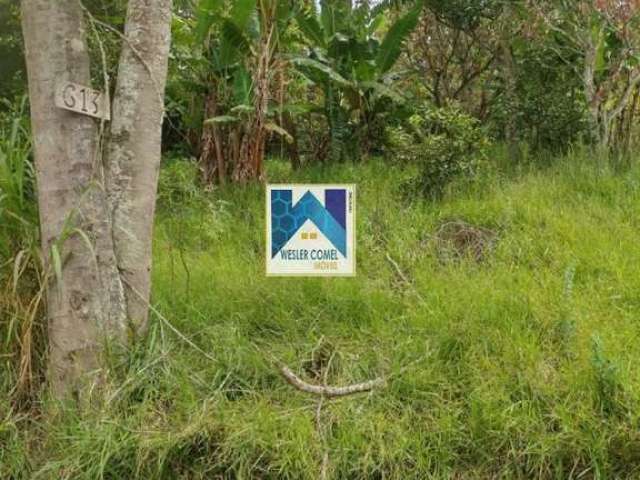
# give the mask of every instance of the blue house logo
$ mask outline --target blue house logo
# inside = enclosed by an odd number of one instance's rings
[[[344,257],[347,257],[347,190],[343,188],[324,190],[324,206],[308,189],[297,203],[293,204],[293,193],[291,189],[271,189],[271,258],[275,257],[307,220],[311,221],[318,229]]]
[[[355,185],[343,184],[282,184],[266,186],[266,237],[265,252],[266,274],[270,276],[355,276],[356,258],[355,229]]]

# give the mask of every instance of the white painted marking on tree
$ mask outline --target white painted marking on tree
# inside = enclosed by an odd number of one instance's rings
[[[94,117],[106,120],[110,120],[110,108],[107,97],[101,92],[82,85],[67,81],[63,81],[57,85],[55,93],[55,105],[59,108]]]

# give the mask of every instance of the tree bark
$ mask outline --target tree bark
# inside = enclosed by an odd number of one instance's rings
[[[54,103],[55,86],[62,80],[90,86],[90,62],[83,8],[80,0],[21,0],[23,29],[28,74],[42,244],[49,280],[47,303],[49,335],[49,378],[54,395],[61,397],[73,392],[81,393],[88,385],[101,381],[105,341],[126,342],[128,319],[138,328],[146,323],[150,280],[151,236],[160,153],[163,94],[167,67],[171,10],[171,0],[130,0],[128,9],[124,42],[113,109],[107,163],[103,163],[97,120],[57,108]]]
[[[94,381],[99,372],[101,346],[105,335],[118,339],[123,339],[125,320],[124,294],[116,266],[111,231],[111,220],[100,168],[96,120],[54,107],[54,92],[58,81],[67,80],[86,85],[90,83],[89,60],[83,11],[78,0],[22,0],[22,17],[28,74],[43,255],[49,272],[60,271],[51,275],[47,299],[50,352],[49,369],[50,384],[55,394],[82,389],[81,383]],[[97,374],[88,377],[83,374],[91,371]]]
[[[209,124],[203,123],[200,145],[200,151],[199,162],[202,173],[202,181],[207,185],[214,183],[216,179],[219,184],[225,184],[226,174],[225,159],[222,152],[223,151],[218,130],[218,126],[214,123]],[[217,116],[217,85],[213,82],[213,84],[210,91],[205,98],[205,103],[204,114],[205,120]]]
[[[517,82],[515,64],[510,44],[512,35],[508,25],[504,24],[500,33],[500,39],[501,63],[503,76],[505,84],[505,93],[507,105],[507,118],[505,119],[504,134],[507,145],[509,158],[511,162],[516,163],[520,161],[520,149],[517,128],[516,114],[517,112]],[[507,23],[513,16],[509,7],[507,7],[506,19]]]
[[[290,160],[291,164],[293,170],[298,170],[302,167],[299,151],[297,130],[295,122],[292,117],[291,113],[285,112],[282,116],[282,127],[290,134],[292,138],[290,142],[286,142],[286,146],[287,154]]]
[[[502,48],[502,62],[505,85],[505,91],[508,108],[507,111],[507,118],[505,119],[504,134],[507,145],[509,157],[512,162],[518,162],[520,158],[520,150],[518,141],[516,117],[516,104],[517,100],[515,75],[513,58],[510,46],[504,42]]]
[[[113,236],[118,267],[124,286],[128,318],[135,331],[142,332],[146,329],[150,290],[152,250],[152,234],[158,176],[161,156],[161,131],[164,112],[164,97],[170,41],[171,13],[172,0],[130,0],[128,6],[125,34],[112,110],[112,120],[106,161],[107,183],[113,218]]]

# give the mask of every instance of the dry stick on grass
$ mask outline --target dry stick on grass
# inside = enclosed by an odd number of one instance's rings
[[[128,285],[131,289],[148,307],[168,328],[182,340],[209,360],[215,363],[217,360],[199,347],[192,341],[181,332],[148,301],[141,294],[130,282],[123,280],[124,283]]]
[[[374,389],[386,386],[389,380],[403,374],[413,366],[428,357],[431,354],[427,351],[424,355],[402,367],[400,370],[384,377],[379,377],[365,382],[339,387],[326,385],[326,377],[324,385],[317,385],[309,383],[303,380],[285,365],[280,364],[280,372],[288,383],[297,389],[303,392],[321,396],[328,399],[337,398],[370,391]]]
[[[286,365],[281,366],[281,373],[290,385],[303,392],[322,396],[326,398],[333,398],[342,397],[354,394],[367,392],[385,385],[387,381],[383,378],[377,378],[366,382],[349,385],[341,387],[322,385],[316,385],[306,382],[299,377],[291,370]]]
[[[322,442],[324,449],[320,466],[320,480],[324,480],[328,478],[329,468],[329,450],[327,445],[325,432],[321,417],[325,399],[342,397],[354,394],[368,392],[375,388],[384,386],[387,381],[383,378],[378,378],[365,382],[341,387],[327,386],[327,378],[334,355],[332,355],[324,372],[323,385],[316,385],[306,382],[299,377],[291,370],[283,364],[280,368],[282,374],[289,384],[301,391],[312,394],[319,395],[318,403],[315,414],[316,428]]]
[[[321,417],[322,410],[325,399],[342,397],[354,394],[367,392],[377,388],[385,386],[390,378],[400,375],[413,365],[424,358],[423,357],[403,367],[400,371],[386,377],[381,377],[365,382],[341,387],[327,386],[327,377],[333,357],[333,354],[329,360],[324,376],[323,385],[315,385],[304,381],[286,366],[281,364],[280,370],[287,382],[300,391],[320,396],[315,414],[316,429],[324,445],[324,450],[320,466],[320,480],[327,480],[329,472],[329,452]]]
[[[411,289],[416,296],[417,296],[420,301],[424,302],[424,298],[418,291],[413,284],[404,273],[397,262],[392,258],[388,252],[385,255],[387,260],[394,268],[397,274],[404,283],[411,287]]]

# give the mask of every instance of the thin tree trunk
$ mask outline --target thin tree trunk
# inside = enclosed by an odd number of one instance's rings
[[[244,138],[239,160],[235,165],[233,180],[240,182],[263,179],[263,170],[264,150],[266,138],[266,132],[265,128],[268,104],[270,96],[269,74],[271,58],[272,38],[275,26],[271,25],[266,25],[266,32],[261,39],[260,47],[254,79],[254,87],[255,95],[253,116],[247,134]]]
[[[632,127],[633,127],[640,97],[640,87],[636,87],[636,90],[632,101],[630,107],[629,114],[627,118],[627,122],[625,130],[625,152],[631,152],[632,147],[636,146],[632,142],[633,131]]]
[[[90,85],[89,60],[83,11],[79,0],[22,0],[22,17],[28,73],[42,243],[47,268],[51,274],[47,300],[49,343],[49,378],[54,394],[61,396],[66,392],[82,389],[82,383],[95,381],[99,375],[100,353],[104,336],[123,340],[126,315],[123,290],[117,270],[111,233],[111,220],[100,165],[96,120],[54,107],[54,92],[58,81],[65,80]],[[89,378],[83,375],[91,371],[97,374]]]
[[[106,165],[100,150],[97,121],[86,116],[59,109],[53,104],[56,85],[63,80],[90,86],[90,64],[83,7],[80,0],[22,0],[22,17],[29,85],[42,242],[46,266],[51,275],[47,299],[50,350],[49,361],[50,382],[54,395],[62,397],[74,391],[82,392],[101,377],[102,354],[105,340],[124,343],[127,339],[127,319],[137,327],[145,326],[147,317],[151,259],[151,236],[160,153],[163,94],[168,60],[171,0],[130,0],[114,104]]]
[[[150,290],[152,250],[152,234],[158,176],[161,156],[161,132],[164,110],[164,97],[170,41],[171,13],[172,0],[129,0],[125,28],[125,39],[118,69],[118,77],[112,111],[111,133],[107,155],[108,189],[112,206],[114,227],[113,235],[118,266],[124,284],[128,317],[134,330],[144,331],[147,323]]]
[[[202,181],[206,184],[210,184],[217,180],[219,184],[225,184],[226,170],[217,124],[212,124],[204,124],[202,129],[200,155],[199,162],[202,173]],[[212,118],[217,115],[216,85],[214,84],[205,101],[205,119]]]
[[[515,64],[509,41],[509,32],[506,26],[501,34],[501,55],[502,71],[505,84],[505,91],[508,108],[507,109],[507,117],[505,121],[504,134],[507,145],[509,157],[511,162],[518,162],[520,159],[520,151],[517,132],[516,114],[517,92],[517,81],[516,77]]]
[[[600,94],[596,85],[595,77],[596,65],[596,47],[591,36],[584,42],[585,54],[584,65],[582,78],[585,97],[587,102],[590,119],[590,124],[592,135],[597,144],[598,148],[605,148],[608,140],[608,132],[606,132],[606,117],[601,110],[601,101]]]
[[[282,127],[292,136],[291,142],[287,142],[285,147],[293,170],[299,170],[301,167],[301,162],[298,143],[296,125],[290,112],[285,112],[282,116]]]

